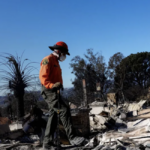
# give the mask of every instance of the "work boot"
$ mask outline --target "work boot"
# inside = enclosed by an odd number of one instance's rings
[[[86,145],[87,143],[88,142],[84,142],[87,140],[83,137],[79,137],[78,136],[74,137],[74,138],[70,140],[70,144],[73,145],[78,145],[78,146],[82,145]]]

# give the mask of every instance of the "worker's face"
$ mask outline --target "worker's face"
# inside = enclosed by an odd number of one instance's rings
[[[65,53],[61,53],[59,59],[61,62],[65,60],[66,58],[66,54]]]

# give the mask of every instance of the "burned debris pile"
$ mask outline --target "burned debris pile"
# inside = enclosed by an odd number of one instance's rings
[[[120,105],[117,106],[113,104],[107,103],[107,106],[99,103],[100,102],[95,102],[90,105],[92,109],[90,113],[90,126],[91,132],[97,131],[98,132],[95,138],[96,138],[97,142],[97,146],[93,149],[97,150],[101,149],[105,149],[110,150],[108,149],[121,150],[130,150],[137,149],[135,150],[146,149],[146,150],[150,149],[150,118],[149,120],[150,114],[150,108],[146,107],[147,100],[142,100],[138,102],[140,103],[127,103]]]
[[[137,103],[129,103],[119,104],[117,107],[113,102],[108,100],[107,102],[96,101],[90,104],[89,103],[89,108],[79,108],[71,109],[71,114],[74,127],[78,135],[85,136],[89,141],[87,145],[83,149],[83,147],[79,149],[107,150],[150,150],[150,108],[146,106],[148,100],[142,100]],[[41,144],[41,139],[42,141],[44,131],[42,132],[38,132],[39,130],[34,128],[30,128],[22,121],[12,122],[7,118],[0,117],[0,149],[18,149],[16,150],[23,149],[42,149]],[[70,144],[66,136],[62,125],[60,123],[60,133],[61,139],[60,139],[63,149],[68,147]],[[43,109],[42,111],[43,113],[41,119],[40,117],[40,122],[46,122],[49,112]],[[33,119],[30,113],[24,117],[24,120]],[[36,120],[36,124],[38,124],[39,118],[34,118]],[[40,128],[41,130],[44,128]]]

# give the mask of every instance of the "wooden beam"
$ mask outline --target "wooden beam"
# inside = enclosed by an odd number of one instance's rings
[[[131,120],[129,121],[133,120],[144,119],[150,118],[150,113],[149,113],[147,114],[146,114],[134,117],[127,117],[127,120]]]
[[[144,110],[140,110],[138,113],[138,115],[145,114],[146,113],[150,113],[150,109],[142,109]]]

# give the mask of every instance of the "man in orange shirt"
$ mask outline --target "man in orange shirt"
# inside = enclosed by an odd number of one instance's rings
[[[57,119],[58,101],[57,90],[63,88],[63,83],[61,69],[59,63],[59,61],[63,62],[66,58],[66,55],[70,55],[68,51],[68,47],[66,43],[61,41],[59,42],[58,42],[53,46],[49,46],[49,47],[53,52],[53,53],[47,56],[42,60],[41,65],[39,76],[41,84],[42,84],[42,96],[48,104],[49,110],[50,110],[50,114],[47,125],[45,133],[45,135],[43,143],[43,148],[44,150],[52,148],[54,146],[53,143],[54,133],[57,127]],[[72,125],[71,120],[70,110],[66,105],[61,99],[61,97],[60,96],[59,104],[60,108],[59,109],[60,119],[63,125],[69,140],[72,145],[79,145],[81,144],[86,140],[82,137],[78,137],[74,134]]]

